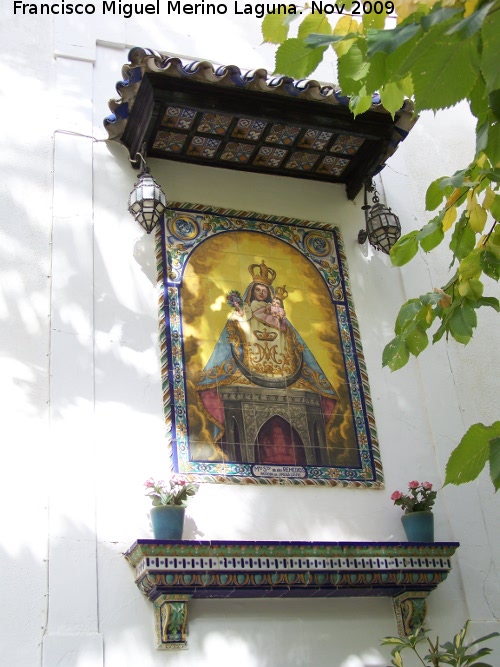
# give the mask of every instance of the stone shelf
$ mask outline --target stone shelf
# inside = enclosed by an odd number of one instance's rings
[[[383,596],[392,597],[400,636],[410,634],[424,623],[427,594],[443,581],[451,569],[451,558],[459,544],[455,542],[416,543],[400,542],[292,542],[258,541],[162,541],[139,538],[124,555],[135,571],[135,583],[154,605],[158,649],[186,648],[187,632],[187,601],[192,598],[251,598]]]

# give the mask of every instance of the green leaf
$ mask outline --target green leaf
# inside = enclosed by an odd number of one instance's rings
[[[482,296],[484,288],[483,284],[480,280],[476,279],[471,279],[459,285],[459,290],[460,294],[470,300],[477,302]]]
[[[416,316],[422,309],[422,305],[419,299],[412,299],[403,305],[400,309],[395,326],[395,333],[398,335],[402,333],[414,320]]]
[[[490,475],[494,486],[496,491],[500,488],[500,437],[496,436],[490,440],[490,453],[489,457],[490,469]]]
[[[498,9],[488,14],[484,21],[481,32],[482,38],[481,70],[486,82],[488,92],[496,90],[500,87],[500,69],[498,65],[499,60],[498,49],[498,37],[500,34],[500,13]]]
[[[470,109],[473,114],[478,120],[478,127],[479,127],[486,123],[489,107],[486,92],[486,85],[483,76],[480,75],[470,93],[469,98]]]
[[[490,3],[484,5],[465,18],[460,21],[447,32],[448,36],[455,33],[459,34],[461,38],[466,39],[471,36],[481,28],[486,16],[494,4]]]
[[[452,106],[468,96],[479,76],[478,68],[479,62],[477,37],[464,41],[458,41],[454,43],[444,39],[435,43],[433,48],[426,51],[417,61],[412,70],[412,76],[414,84],[416,106],[418,110],[428,109],[435,110]],[[450,81],[454,81],[453,86],[448,85]]]
[[[382,104],[386,110],[390,112],[393,117],[396,112],[400,110],[404,103],[405,95],[401,89],[398,82],[389,82],[380,88],[380,95]]]
[[[311,34],[307,35],[304,39],[304,43],[308,46],[316,47],[317,46],[326,46],[340,42],[353,40],[358,38],[361,36],[357,33],[350,33],[346,35],[339,35],[315,34]]]
[[[500,195],[496,193],[495,199],[492,204],[490,208],[490,212],[492,216],[495,220],[500,221]]]
[[[309,35],[313,34],[327,35],[331,35],[332,31],[332,28],[325,14],[319,13],[311,13],[301,23],[298,30],[298,38],[303,39]]]
[[[420,243],[421,248],[426,252],[428,252],[437,246],[444,238],[442,219],[442,213],[424,226],[417,235],[417,239]]]
[[[411,24],[397,27],[390,30],[369,30],[367,35],[368,53],[369,59],[376,53],[381,51],[388,54],[393,52],[399,47],[416,35],[421,29],[419,24]]]
[[[480,256],[480,265],[484,273],[495,280],[499,280],[500,276],[500,259],[492,252],[488,250],[484,250]]]
[[[429,186],[426,193],[426,210],[430,211],[434,210],[441,204],[445,194],[441,185],[441,177],[432,182]]]
[[[485,151],[492,165],[498,166],[500,162],[500,121],[498,121],[489,125],[488,134],[488,138],[487,145]]]
[[[418,40],[412,40],[413,49],[404,52],[404,57],[401,59],[398,74],[404,74],[408,72],[415,73],[415,65],[423,56],[433,52],[439,42],[444,40],[451,45],[459,39],[455,38],[443,37],[451,24],[451,20],[443,23],[439,23],[427,32],[417,34]]]
[[[302,40],[295,38],[285,40],[278,49],[276,53],[276,73],[286,72],[290,76],[299,79],[305,78],[314,71],[321,61],[326,47],[312,49],[307,47]]]
[[[378,14],[372,11],[368,13],[364,13],[362,18],[362,22],[365,33],[370,29],[383,29],[387,15],[385,9],[382,13]]]
[[[358,81],[368,74],[369,69],[369,65],[362,50],[357,43],[351,47],[347,53],[338,59],[339,79],[339,83],[343,93],[346,94],[357,93],[360,88],[360,84],[356,84],[357,86],[356,90],[352,89],[352,82]]]
[[[438,292],[434,291],[435,292],[429,292],[425,294],[420,296],[420,300],[422,304],[426,306],[431,305],[436,305],[443,297],[443,293],[439,291]]]
[[[488,105],[491,110],[496,118],[500,120],[500,88],[490,92],[488,96]]]
[[[446,7],[438,9],[432,11],[427,15],[422,17],[421,24],[424,31],[427,31],[434,26],[440,23],[445,22],[449,19],[456,15],[457,13],[461,12],[461,8]]]
[[[481,260],[482,262],[481,255],[485,252],[475,249],[466,256],[464,258],[460,263],[459,268],[460,278],[464,280],[477,277],[480,275],[482,269]]]
[[[476,479],[483,469],[490,456],[490,440],[500,437],[500,420],[489,426],[479,423],[472,425],[465,434],[459,444],[452,453],[448,461],[446,468],[445,485],[450,484],[459,485]]]
[[[396,336],[384,349],[382,359],[382,363],[383,367],[388,366],[392,372],[404,366],[409,361],[409,354],[404,337],[402,336]]]
[[[494,297],[481,297],[481,298],[477,300],[477,304],[476,307],[488,306],[493,308],[496,312],[500,312],[500,304],[499,300]]]
[[[449,246],[457,258],[461,260],[469,254],[474,249],[476,242],[476,236],[469,226],[467,217],[463,214],[455,226]]]
[[[456,172],[450,177],[446,177],[439,179],[441,189],[445,190],[448,186],[452,186],[454,188],[461,187],[468,175],[468,169],[464,169]]]
[[[367,95],[359,94],[361,95],[354,95],[350,97],[349,107],[355,116],[359,115],[369,110],[373,103],[373,99],[371,94]]]
[[[402,236],[395,245],[391,248],[390,253],[391,261],[394,266],[401,266],[409,262],[416,254],[418,250],[418,245],[417,236],[419,232],[415,230],[406,235]]]
[[[369,62],[369,70],[365,80],[365,84],[367,93],[372,93],[380,89],[385,84],[388,79],[386,72],[386,54],[379,52],[372,57]]]
[[[428,337],[426,333],[423,329],[416,325],[406,336],[406,345],[410,353],[417,357],[428,345]]]
[[[460,306],[455,309],[450,318],[449,325],[450,332],[457,341],[463,344],[467,344],[472,336],[474,328],[477,326],[477,316],[473,306],[464,301]]]
[[[262,32],[263,38],[265,43],[280,44],[282,43],[287,39],[289,28],[288,22],[284,22],[288,15],[280,13],[273,14],[266,14],[262,22]]]

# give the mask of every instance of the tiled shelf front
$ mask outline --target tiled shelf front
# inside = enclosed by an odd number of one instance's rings
[[[444,580],[451,569],[451,558],[458,546],[457,542],[417,543],[369,542],[333,542],[163,541],[140,539],[135,542],[124,555],[135,570],[135,583],[154,605],[158,648],[185,648],[187,635],[187,601],[191,598],[241,598],[387,596],[393,598],[399,634],[404,635],[412,632],[424,622],[427,594]]]

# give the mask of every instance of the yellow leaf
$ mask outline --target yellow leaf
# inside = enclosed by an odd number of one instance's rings
[[[339,19],[333,30],[333,35],[345,36],[351,33],[357,33],[362,32],[362,25],[350,16],[346,15]],[[347,53],[353,44],[355,40],[345,40],[347,41],[342,41],[332,44],[333,47],[336,53],[339,58]]]
[[[435,0],[395,0],[394,4],[395,8],[398,18],[398,24],[407,17],[418,10],[419,5],[423,4],[431,6],[437,1]]]
[[[470,286],[469,280],[465,280],[465,281],[459,283],[458,290],[461,296],[465,296],[471,291]]]
[[[485,153],[482,153],[480,157],[476,160],[476,164],[479,168],[483,168],[484,165],[487,159],[487,157]]]
[[[496,195],[489,186],[485,189],[485,194],[482,206],[483,206],[484,209],[489,210],[491,207],[496,197]]]
[[[475,10],[480,1],[481,0],[466,0],[465,3],[465,9],[464,18],[465,18],[472,14]]]
[[[350,16],[346,15],[338,20],[333,31],[333,35],[339,35],[344,36],[350,33],[358,33],[362,31],[362,27],[360,23]]]
[[[457,211],[455,206],[450,206],[446,211],[443,218],[443,231],[446,232],[452,226],[456,219],[457,215]]]
[[[475,233],[479,233],[483,231],[487,218],[487,213],[485,209],[475,200],[471,205],[471,207],[468,206],[469,216],[469,226]]]
[[[460,188],[455,188],[455,189],[448,199],[446,203],[446,206],[450,206],[454,204],[460,196],[461,192]]]

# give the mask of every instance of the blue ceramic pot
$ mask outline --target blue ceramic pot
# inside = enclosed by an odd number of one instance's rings
[[[434,542],[434,516],[432,511],[419,511],[403,515],[401,518],[406,535],[409,542]]]
[[[156,540],[178,540],[182,539],[184,521],[185,507],[171,505],[169,506],[156,506],[151,509],[151,519],[154,537]]]

